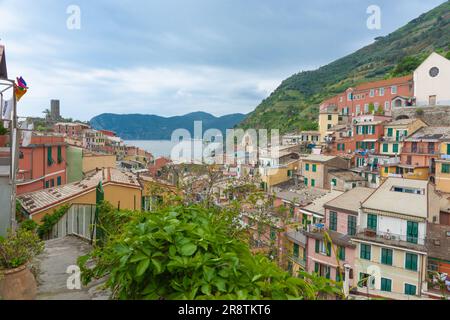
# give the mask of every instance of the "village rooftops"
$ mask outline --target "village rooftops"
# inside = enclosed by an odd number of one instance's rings
[[[432,142],[446,141],[450,141],[450,127],[423,127],[415,133],[409,137],[404,141],[413,142],[419,142],[423,141]]]
[[[413,123],[419,119],[412,118],[412,119],[407,118],[409,119],[402,119],[389,122],[385,124],[385,127],[405,126],[407,126]]]
[[[301,160],[304,161],[315,162],[324,163],[334,159],[338,157],[336,156],[320,155],[316,155],[312,154],[305,157],[302,157]]]
[[[69,127],[76,126],[80,126],[88,128],[90,128],[90,126],[86,124],[77,122],[59,122],[54,125],[56,126],[71,126]]]
[[[377,81],[364,83],[360,85],[358,85],[355,89],[355,91],[362,91],[371,89],[375,88],[386,87],[400,84],[409,82],[413,80],[413,74],[405,76],[385,80],[381,80]]]
[[[299,210],[303,213],[317,215],[320,217],[324,217],[325,212],[324,208],[324,204],[328,202],[333,199],[337,198],[343,194],[343,192],[335,190],[331,190],[324,194],[324,195],[312,200],[312,203]],[[307,212],[302,212],[305,211]]]
[[[350,190],[324,204],[324,207],[330,209],[340,210],[348,212],[357,214],[362,202],[363,202],[376,190],[369,188],[361,187],[357,187]]]
[[[293,191],[290,190],[286,191],[275,191],[274,193],[276,197],[283,200],[303,207],[308,205],[312,203],[316,199],[322,197],[328,193],[326,190],[324,190],[313,188],[303,188]]]
[[[98,171],[94,171],[81,181],[53,188],[38,191],[24,194],[17,197],[23,208],[31,215],[47,209],[86,193],[95,189],[101,180],[104,186],[110,183],[113,184],[124,185],[136,188],[141,188],[140,184],[137,179],[136,175],[118,170],[114,168],[106,168]]]
[[[427,219],[428,215],[428,198],[429,194],[428,187],[428,181],[397,178],[389,178],[370,196],[362,204],[363,209],[368,211],[373,210],[416,217],[418,218]]]
[[[349,170],[343,170],[339,169],[333,170],[332,168],[329,172],[329,175],[333,176],[345,182],[365,181],[365,178],[354,172]]]

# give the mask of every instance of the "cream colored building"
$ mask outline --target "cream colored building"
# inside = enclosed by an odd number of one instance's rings
[[[402,119],[400,120],[393,121],[384,125],[384,135],[383,140],[380,144],[380,154],[385,155],[389,155],[393,156],[401,154],[404,139],[427,125],[425,122],[420,119]]]
[[[319,124],[320,142],[324,142],[324,138],[327,136],[327,132],[333,127],[339,124],[339,113],[336,109],[336,111],[324,111],[319,114]]]
[[[416,99],[416,104],[419,106],[442,105],[450,105],[450,60],[449,60],[437,53],[433,53],[414,71],[414,92]]]
[[[418,299],[427,289],[427,268],[426,230],[428,221],[439,223],[439,199],[432,185],[427,181],[414,180],[397,178],[389,178],[368,198],[363,202],[359,213],[357,234],[351,239],[357,246],[355,261],[355,275],[359,281],[358,291],[372,295],[395,299]]]

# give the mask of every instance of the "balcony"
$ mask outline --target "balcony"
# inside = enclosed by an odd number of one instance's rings
[[[439,151],[434,149],[435,148],[416,147],[417,148],[411,147],[403,147],[402,149],[402,153],[416,154],[427,155],[435,155],[439,154]]]
[[[295,263],[299,264],[302,268],[306,268],[306,258],[298,257],[297,257],[293,255],[289,255],[288,258]]]
[[[31,171],[27,170],[19,170],[19,171],[16,176],[16,179],[19,183],[28,181],[32,179],[32,176]]]
[[[412,237],[405,234],[400,235],[389,232],[377,231],[367,228],[357,227],[357,234],[352,238],[363,240],[376,242],[396,246],[402,247],[414,250],[422,251],[426,251],[425,242],[425,238],[416,237]]]

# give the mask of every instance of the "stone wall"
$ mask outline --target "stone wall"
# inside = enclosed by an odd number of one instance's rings
[[[392,115],[393,119],[414,118],[420,118],[424,121],[431,126],[450,126],[450,106],[423,106],[419,107],[405,107],[397,110],[394,108]],[[419,113],[421,110],[424,112],[421,116]]]

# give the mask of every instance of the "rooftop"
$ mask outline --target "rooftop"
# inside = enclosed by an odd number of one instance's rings
[[[428,181],[397,178],[390,177],[362,204],[363,208],[364,208],[413,216],[426,219],[428,216]],[[403,188],[403,192],[398,190]]]
[[[342,195],[344,193],[343,192],[335,190],[331,190],[322,196],[317,198],[312,201],[313,202],[302,209],[304,209],[309,211],[323,216],[325,215],[324,204]]]
[[[386,127],[397,126],[405,126],[414,123],[416,121],[418,121],[418,119],[413,118],[411,119],[407,118],[409,119],[405,119],[395,120],[385,124]]]
[[[332,200],[324,204],[325,207],[331,207],[353,212],[357,214],[361,203],[365,201],[376,189],[362,187],[358,187],[353,189],[346,192]]]
[[[358,91],[377,88],[384,87],[401,84],[407,82],[412,81],[413,79],[413,74],[405,76],[385,80],[381,80],[377,81],[364,83],[356,87],[355,90]]]
[[[356,173],[352,171],[346,170],[335,170],[337,171],[330,170],[329,173],[330,175],[342,180],[346,182],[357,181],[365,181],[365,178]]]
[[[450,127],[446,126],[448,127],[426,127],[422,128],[405,140],[406,141],[420,141],[424,140],[431,141],[441,141],[443,140],[450,141]]]
[[[312,203],[316,199],[322,197],[328,193],[326,190],[324,190],[313,188],[301,188],[303,189],[293,190],[275,191],[275,197],[294,203],[303,207],[308,205]]]
[[[305,161],[320,162],[327,162],[336,158],[337,158],[336,156],[318,155],[316,155],[313,154],[300,158]]]
[[[136,176],[132,173],[124,172],[114,168],[106,168],[101,170],[92,172],[84,180],[77,182],[57,187],[24,194],[17,197],[23,208],[30,214],[34,214],[40,211],[66,201],[74,197],[95,189],[101,180],[103,184],[112,183],[141,188]]]

